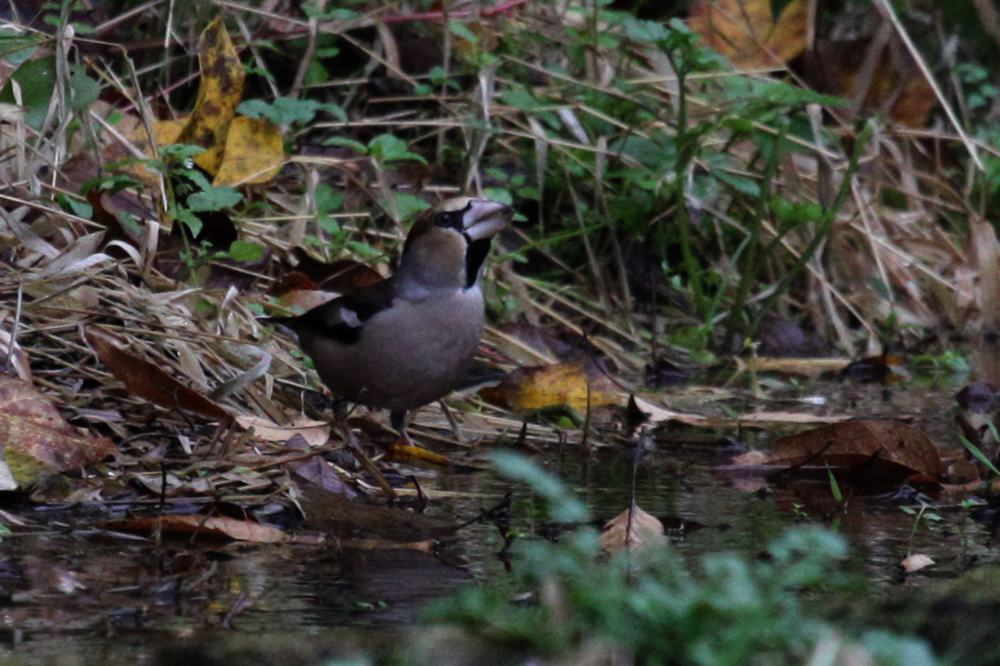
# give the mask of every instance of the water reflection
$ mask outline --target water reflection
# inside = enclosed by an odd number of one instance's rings
[[[7,635],[0,638],[6,652],[49,663],[68,654],[87,657],[85,663],[143,663],[152,647],[223,627],[249,633],[308,634],[337,627],[391,627],[416,622],[422,606],[466,583],[505,585],[510,578],[497,554],[504,548],[503,537],[493,524],[472,524],[442,542],[433,554],[411,550],[339,550],[333,542],[323,546],[257,546],[177,540],[160,544],[67,526],[65,531],[9,538],[0,543],[0,598]],[[970,566],[997,560],[990,547],[995,513],[979,510],[975,515],[956,505],[962,498],[941,501],[914,531],[915,516],[904,513],[892,493],[866,495],[845,487],[846,503],[836,502],[825,481],[749,478],[718,470],[733,455],[730,441],[667,432],[639,463],[634,483],[637,504],[667,524],[672,546],[693,562],[706,552],[731,551],[752,555],[791,525],[813,520],[843,532],[852,546],[848,569],[864,574],[873,599],[902,587],[920,586],[937,577],[957,576]],[[628,507],[633,471],[633,456],[626,448],[547,452],[538,459],[568,482],[602,522]],[[886,397],[880,388],[847,387],[839,403],[859,414],[910,415],[940,443],[953,436],[949,406],[953,391],[897,391]],[[498,503],[510,486],[490,473],[465,470],[438,474],[427,481],[428,487],[453,492],[455,499],[432,505],[429,510],[462,519]],[[511,511],[511,528],[525,535],[544,535],[547,523],[540,504],[524,491],[516,492]],[[938,564],[904,580],[897,565],[910,551],[928,554]],[[74,525],[78,517],[71,509],[53,521]],[[754,444],[764,446],[772,434],[763,433]]]

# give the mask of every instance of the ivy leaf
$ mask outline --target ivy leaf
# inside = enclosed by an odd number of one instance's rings
[[[413,160],[417,161],[423,164],[427,163],[423,157],[410,151],[405,141],[400,139],[394,135],[386,133],[377,136],[368,142],[368,151],[371,156],[383,163],[387,163],[396,161]]]
[[[395,192],[394,197],[396,206],[402,222],[413,218],[418,214],[430,208],[430,205],[423,199],[416,195],[402,192]]]
[[[352,150],[361,155],[367,155],[369,151],[367,146],[355,140],[344,137],[332,137],[324,141],[324,145],[344,147]]]
[[[219,211],[236,205],[242,200],[242,196],[236,189],[229,187],[210,187],[202,191],[192,194],[187,200],[187,206],[190,210],[201,212]]]
[[[232,242],[229,248],[228,253],[231,258],[236,261],[252,263],[260,261],[264,257],[265,249],[262,245],[247,241],[237,240]]]

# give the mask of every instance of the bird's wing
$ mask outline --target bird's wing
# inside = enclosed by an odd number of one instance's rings
[[[315,335],[333,339],[343,344],[350,344],[359,340],[362,324],[375,315],[391,306],[394,294],[393,279],[389,278],[368,286],[358,289],[310,310],[299,316],[276,322],[286,324],[300,335]]]

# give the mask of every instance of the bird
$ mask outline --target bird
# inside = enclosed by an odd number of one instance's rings
[[[493,237],[509,224],[515,211],[507,205],[482,198],[460,197],[449,199],[420,215],[407,235],[397,269],[392,276],[344,294],[298,316],[270,319],[294,331],[301,349],[312,359],[320,378],[334,395],[347,401],[390,412],[390,425],[408,442],[408,412],[443,398],[463,381],[472,366],[484,326],[484,300],[480,282]]]

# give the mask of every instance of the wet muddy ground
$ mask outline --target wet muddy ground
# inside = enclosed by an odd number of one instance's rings
[[[163,543],[95,528],[106,507],[5,505],[1,507],[31,524],[0,541],[0,651],[30,663],[153,663],[158,648],[194,640],[214,640],[228,635],[329,637],[347,628],[346,642],[417,622],[423,605],[465,583],[504,585],[508,576],[500,531],[490,523],[475,523],[440,541],[432,553],[409,549],[341,550],[334,545],[244,545],[204,540],[165,539]],[[634,484],[637,504],[665,522],[673,547],[693,561],[705,553],[724,551],[752,554],[793,524],[814,520],[846,535],[852,550],[846,569],[863,575],[871,599],[920,587],[935,579],[957,577],[969,568],[998,560],[993,543],[993,511],[960,505],[964,497],[927,497],[935,506],[915,530],[915,517],[900,506],[915,503],[915,494],[904,488],[867,489],[843,488],[846,503],[835,502],[827,479],[792,479],[719,469],[746,446],[766,446],[773,433],[757,431],[720,435],[668,427],[640,460]],[[956,447],[957,437],[952,419],[953,386],[937,390],[898,389],[887,394],[880,388],[834,386],[808,393],[827,396],[828,404],[817,411],[912,418],[942,447]],[[628,507],[633,469],[633,454],[624,449],[596,448],[588,455],[576,448],[538,454],[549,470],[557,472],[603,521]],[[488,471],[435,472],[426,479],[429,487],[453,492],[456,498],[433,502],[426,511],[432,517],[465,519],[499,502],[511,486]],[[526,538],[541,538],[548,532],[540,507],[528,493],[515,489],[510,515],[512,531]],[[904,576],[898,563],[910,552],[928,554],[937,564],[914,575]]]

